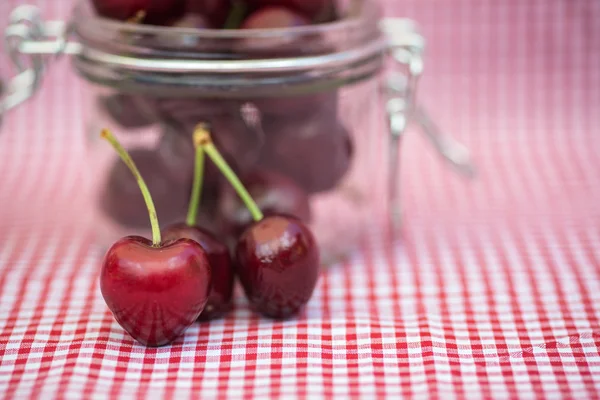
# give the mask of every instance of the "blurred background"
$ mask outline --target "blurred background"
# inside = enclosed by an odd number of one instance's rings
[[[548,219],[571,222],[600,217],[598,175],[599,168],[597,133],[600,123],[600,2],[592,0],[379,0],[387,16],[408,17],[418,22],[427,41],[425,71],[420,84],[418,97],[442,129],[464,143],[472,152],[479,174],[475,181],[468,181],[458,176],[440,160],[419,134],[408,134],[402,150],[402,178],[404,206],[408,221],[421,225],[485,224],[510,218],[540,222]],[[81,81],[76,77],[67,56],[51,64],[39,94],[5,118],[0,136],[1,221],[3,226],[20,225],[27,221],[38,221],[41,214],[56,216],[63,222],[85,208],[81,187],[85,174],[94,173],[81,167],[85,162],[83,95]],[[71,9],[70,0],[27,1],[41,8],[46,19],[67,19]],[[0,5],[0,26],[5,26],[10,10],[25,1],[5,0]],[[5,80],[14,73],[4,57],[0,57],[0,76]],[[577,163],[570,159],[577,154]]]

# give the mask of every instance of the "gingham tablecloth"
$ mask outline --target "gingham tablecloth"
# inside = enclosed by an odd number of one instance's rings
[[[393,239],[387,226],[368,225],[366,238],[348,263],[327,269],[304,315],[298,320],[276,323],[253,315],[239,295],[237,310],[226,319],[192,327],[181,341],[170,347],[149,350],[134,343],[113,320],[101,297],[97,283],[100,255],[92,243],[93,228],[86,213],[86,176],[82,86],[65,59],[53,65],[37,98],[10,114],[0,136],[0,393],[7,397],[26,398],[138,397],[275,398],[419,397],[464,398],[599,398],[600,382],[600,1],[593,0],[387,0],[387,14],[414,18],[421,24],[429,45],[420,96],[438,122],[472,149],[480,172],[477,180],[469,183],[446,168],[417,134],[410,134],[405,142],[402,174],[406,219],[401,238]],[[70,8],[70,0],[37,0],[47,18],[63,18]],[[2,19],[19,1],[3,0],[0,9]]]

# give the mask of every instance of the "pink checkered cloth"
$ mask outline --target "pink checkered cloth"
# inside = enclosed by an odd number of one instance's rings
[[[420,97],[436,120],[473,150],[480,178],[470,183],[452,174],[417,134],[411,134],[404,144],[403,178],[406,219],[402,238],[393,241],[386,226],[368,225],[366,239],[348,263],[327,269],[304,315],[295,321],[274,322],[253,315],[240,295],[237,310],[224,320],[194,325],[180,342],[170,347],[148,349],[134,343],[115,322],[102,299],[97,284],[100,256],[92,245],[93,226],[86,217],[86,180],[82,85],[65,59],[53,66],[35,100],[9,114],[0,137],[0,394],[18,398],[147,397],[266,398],[430,397],[454,398],[599,398],[600,381],[600,2],[596,0],[387,0],[387,15],[414,17],[421,24],[429,45]],[[37,0],[47,18],[63,18],[70,8],[67,0]],[[21,1],[2,0],[0,16]]]

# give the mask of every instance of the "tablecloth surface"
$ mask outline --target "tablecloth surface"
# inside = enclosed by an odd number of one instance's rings
[[[408,135],[404,144],[402,176],[405,223],[400,237],[390,235],[389,227],[374,223],[365,227],[366,236],[349,261],[326,270],[309,305],[300,318],[278,323],[255,316],[240,295],[236,311],[223,320],[193,326],[176,345],[155,349],[138,346],[120,329],[103,302],[97,283],[101,255],[93,246],[94,227],[86,216],[85,189],[86,169],[82,85],[66,59],[53,64],[37,97],[7,116],[0,137],[0,395],[9,398],[189,398],[391,398],[410,397],[471,398],[599,398],[600,382],[600,3],[596,0],[385,0],[386,14],[417,19],[428,42],[426,69],[418,96],[439,124],[472,149],[479,175],[472,183],[453,174],[417,133]],[[47,19],[62,18],[70,11],[71,1],[37,0]],[[2,19],[20,1],[4,0],[0,6]]]

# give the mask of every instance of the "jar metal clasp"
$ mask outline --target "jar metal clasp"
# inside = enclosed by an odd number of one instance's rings
[[[402,220],[402,211],[399,178],[400,166],[400,151],[401,141],[411,122],[415,123],[441,157],[465,177],[474,178],[475,174],[475,169],[468,149],[449,135],[443,133],[436,123],[430,118],[426,109],[417,100],[417,88],[419,79],[424,70],[423,54],[425,47],[425,39],[418,33],[416,25],[413,21],[399,18],[385,18],[379,25],[388,38],[389,52],[393,64],[383,83],[383,89],[386,100],[385,106],[388,118],[390,138],[389,197],[392,221],[395,228],[401,226]],[[397,66],[402,67],[402,73]]]
[[[77,54],[80,48],[78,44],[66,42],[69,32],[68,25],[61,21],[42,21],[40,10],[36,6],[22,5],[13,10],[10,15],[9,22],[4,34],[4,43],[9,57],[17,71],[16,75],[6,82],[0,78],[0,127],[4,113],[30,99],[39,88],[42,80],[47,56],[59,57],[65,54]]]

